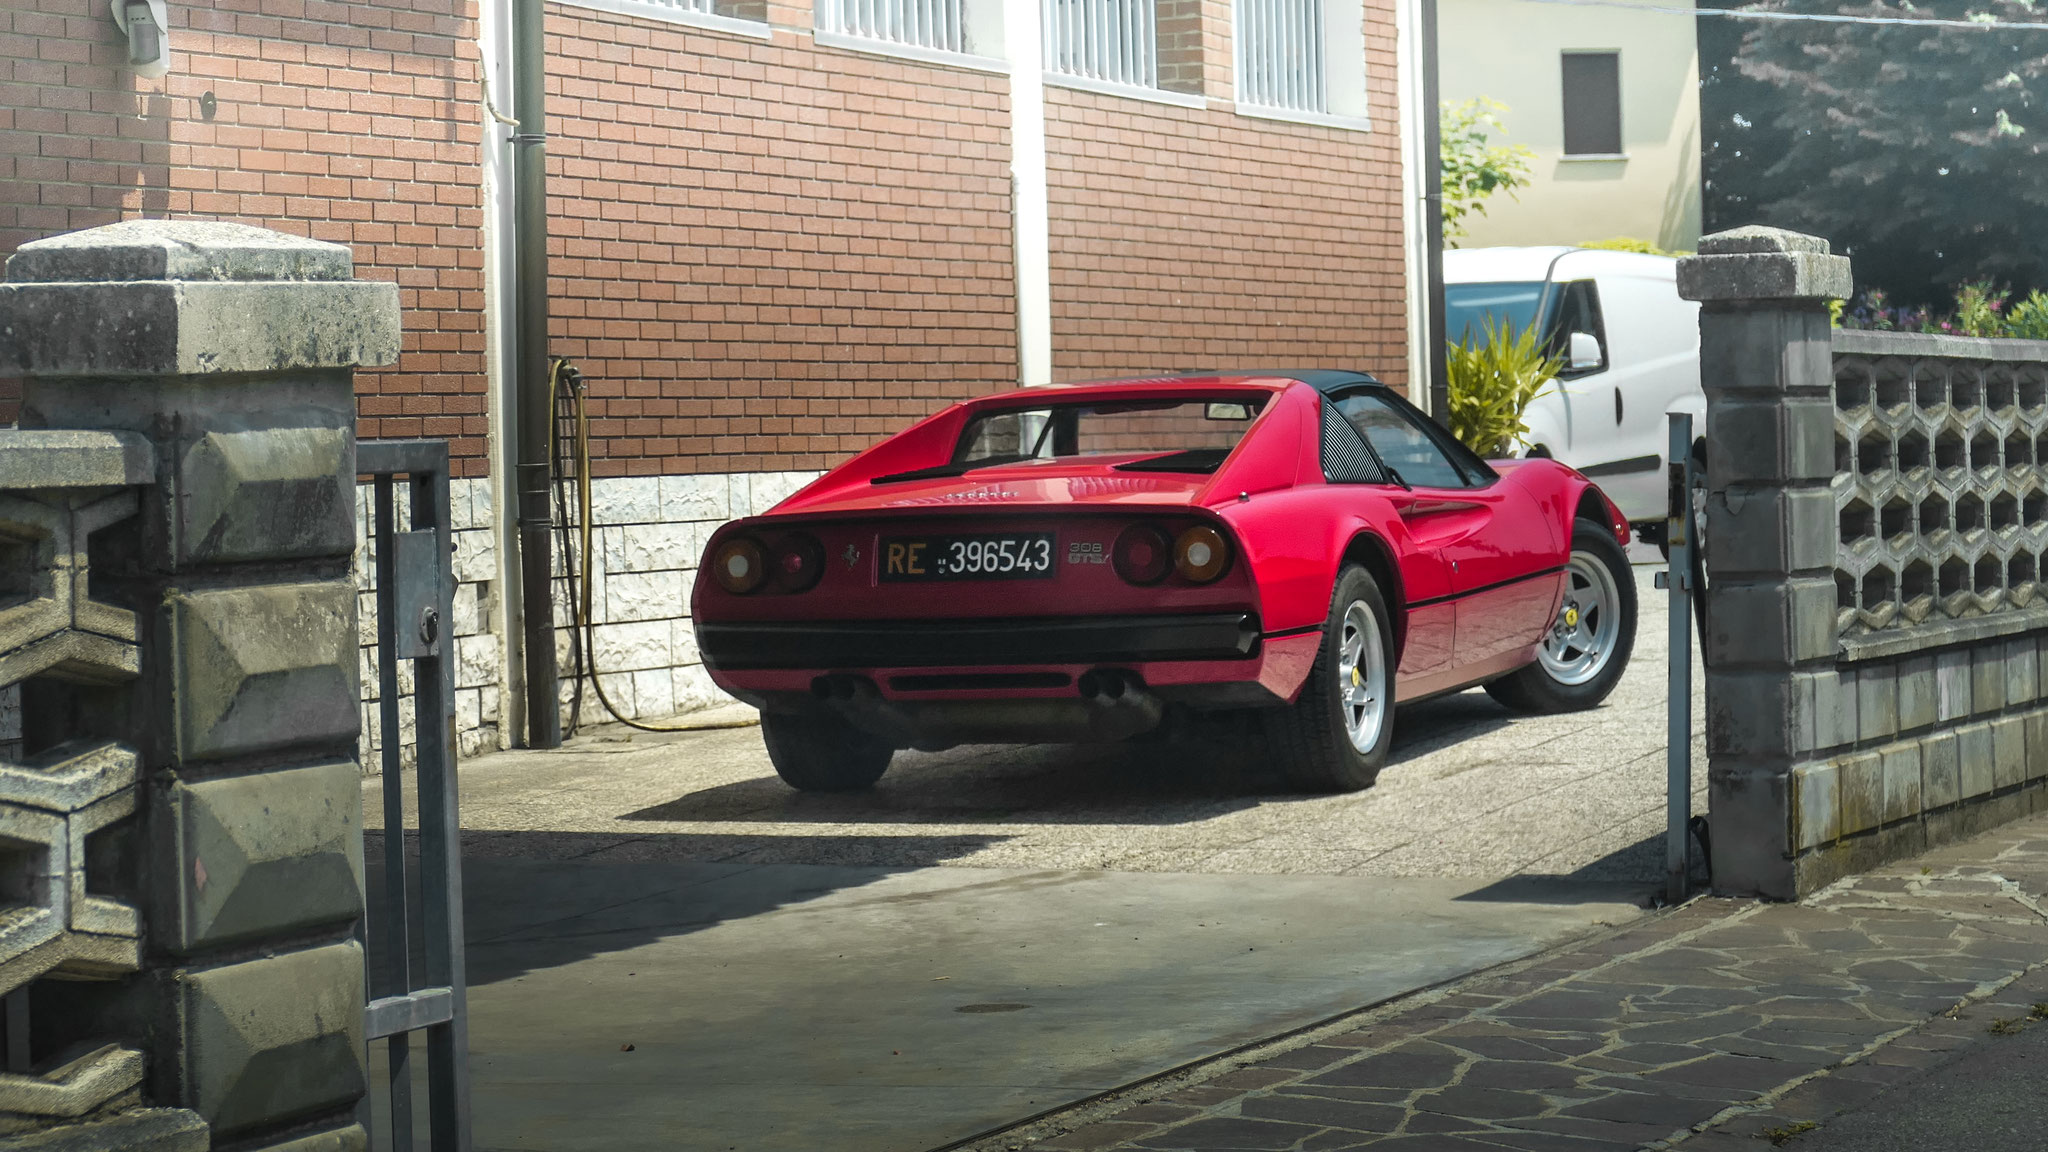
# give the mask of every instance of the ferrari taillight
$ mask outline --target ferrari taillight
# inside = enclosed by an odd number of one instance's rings
[[[769,575],[763,551],[758,542],[747,536],[733,536],[721,543],[712,557],[713,576],[726,592],[738,595],[748,594],[760,588]]]
[[[1173,554],[1174,568],[1182,578],[1192,583],[1209,583],[1220,577],[1228,569],[1230,557],[1228,545],[1220,532],[1207,525],[1197,525],[1181,531],[1174,543]]]
[[[1114,543],[1112,554],[1112,566],[1126,582],[1137,585],[1156,584],[1173,569],[1171,545],[1165,532],[1155,525],[1140,523],[1125,528]]]

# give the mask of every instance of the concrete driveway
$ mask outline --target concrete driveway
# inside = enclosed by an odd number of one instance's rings
[[[976,749],[903,754],[872,795],[799,796],[775,780],[755,729],[584,737],[560,752],[493,755],[463,764],[472,1054],[478,1148],[931,1149],[1234,1047],[1540,950],[1637,913],[1661,875],[1664,761],[1663,600],[1639,569],[1643,614],[1632,671],[1607,706],[1571,717],[1515,718],[1476,690],[1401,711],[1392,763],[1372,790],[1349,796],[1295,797],[1244,752],[1139,747]]]

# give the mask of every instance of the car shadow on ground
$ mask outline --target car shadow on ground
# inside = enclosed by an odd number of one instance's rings
[[[537,831],[531,832],[464,832],[463,904],[467,978],[472,985],[487,984],[763,914],[971,854],[1008,838],[999,836],[806,836],[803,864],[786,863],[786,838],[684,834],[606,834]],[[409,935],[412,972],[424,971],[424,928],[418,891],[417,834],[408,836],[408,878],[414,891]],[[386,886],[382,833],[366,833],[367,890],[381,894]],[[367,961],[372,973],[388,972],[392,935],[371,931]]]
[[[846,794],[800,793],[768,775],[707,787],[621,815],[621,820],[684,823],[723,822],[823,823],[872,822],[1175,824],[1205,820],[1254,805],[1301,798],[1250,739],[1194,743],[1143,741],[1096,745],[965,746],[940,752],[901,751],[880,783],[868,791]],[[1475,690],[1407,706],[1399,712],[1388,769],[1514,722],[1514,714]]]

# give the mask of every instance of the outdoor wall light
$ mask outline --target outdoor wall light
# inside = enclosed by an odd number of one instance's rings
[[[168,21],[166,0],[110,0],[114,21],[127,37],[129,49],[129,64],[138,76],[153,78],[164,76],[169,70],[167,37]]]

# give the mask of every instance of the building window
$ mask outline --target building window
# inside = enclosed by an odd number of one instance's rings
[[[965,0],[819,0],[817,9],[820,28],[829,32],[952,53],[972,52]]]
[[[1562,55],[1562,100],[1564,131],[1564,153],[1569,156],[1617,156],[1623,153],[1619,80],[1619,54],[1615,52],[1568,52]]]
[[[1153,0],[1046,0],[1046,67],[1054,72],[1112,83],[1147,88],[1159,86],[1159,67],[1156,10]]]
[[[764,40],[773,37],[766,23],[766,0],[562,0],[572,6],[618,13],[636,17],[697,26]]]
[[[1236,0],[1236,90],[1241,112],[1363,128],[1367,112],[1364,67],[1363,3],[1359,0]]]
[[[1239,45],[1238,100],[1263,107],[1324,114],[1329,111],[1325,74],[1325,49],[1323,29],[1323,0],[1239,0],[1237,34]]]

